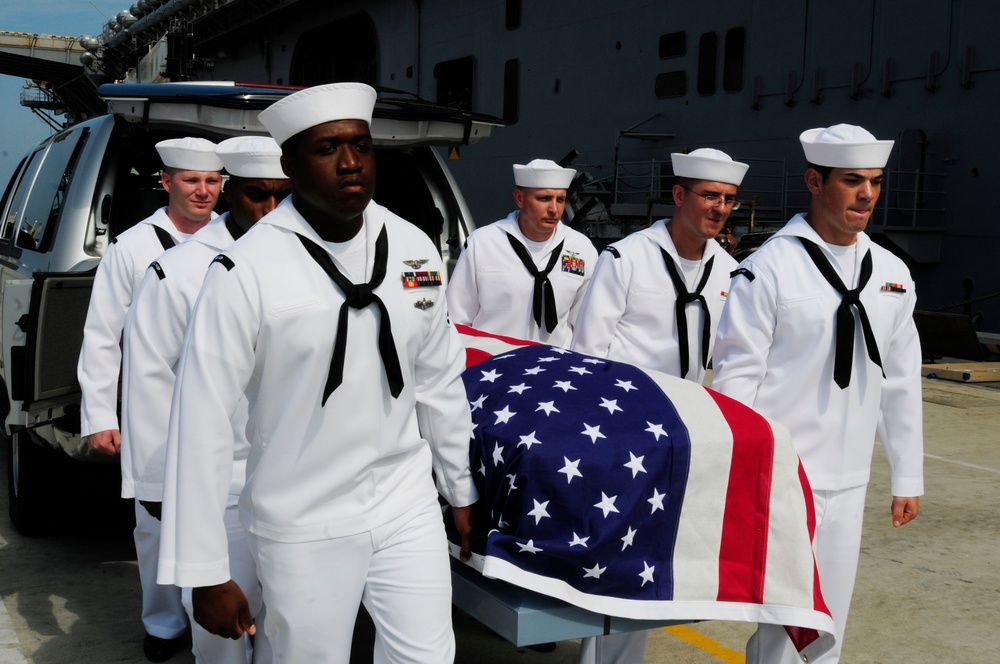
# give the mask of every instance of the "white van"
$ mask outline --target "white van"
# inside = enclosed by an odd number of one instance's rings
[[[108,114],[67,128],[38,145],[19,165],[0,200],[0,326],[4,343],[0,355],[0,433],[8,452],[9,512],[16,529],[24,533],[38,532],[50,523],[51,511],[73,501],[66,474],[80,469],[66,459],[116,467],[119,459],[91,453],[80,437],[80,394],[76,370],[94,273],[103,251],[114,237],[167,203],[158,175],[160,163],[153,144],[168,138],[199,135],[216,142],[235,135],[267,133],[257,119],[258,112],[295,89],[224,83],[168,83],[151,85],[109,84],[98,90],[109,106]],[[450,269],[474,225],[471,215],[437,148],[468,145],[488,136],[500,120],[410,99],[379,99],[371,126],[376,149],[376,201],[423,229],[438,245]]]

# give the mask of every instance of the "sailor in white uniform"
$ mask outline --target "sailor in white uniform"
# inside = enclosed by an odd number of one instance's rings
[[[515,164],[513,170],[516,187],[513,194],[518,209],[503,219],[478,229],[471,234],[450,278],[447,295],[452,321],[493,333],[565,347],[569,346],[580,302],[597,260],[597,252],[589,238],[562,223],[566,194],[577,171],[562,167],[550,160],[536,159],[525,165]]]
[[[132,302],[133,293],[151,262],[168,248],[184,242],[216,216],[213,211],[220,193],[222,164],[215,152],[215,144],[205,139],[187,137],[162,141],[155,146],[165,167],[160,179],[168,195],[168,205],[115,238],[105,252],[97,270],[87,316],[78,368],[78,376],[82,391],[81,416],[81,435],[86,436],[91,448],[101,453],[114,454],[122,450],[117,411],[119,372],[122,359],[120,341],[127,312]],[[142,618],[145,628],[144,652],[150,661],[164,661],[173,655],[188,624],[177,588],[157,585],[155,580],[160,523],[136,501],[136,520],[135,539],[143,598]],[[123,466],[122,496],[129,499],[135,496],[128,469]]]
[[[740,206],[735,195],[749,166],[718,150],[703,147],[688,154],[673,153],[671,159],[676,181],[671,189],[676,211],[673,219],[661,219],[647,229],[632,234],[610,246],[602,253],[582,303],[573,336],[572,350],[653,369],[701,383],[704,378],[717,326],[729,287],[730,275],[737,264],[715,239],[722,232],[732,211]]]
[[[838,125],[804,132],[800,138],[808,163],[804,179],[812,197],[808,213],[796,216],[739,267],[734,276],[715,344],[713,388],[788,426],[813,491],[816,527],[814,542],[822,593],[835,621],[837,642],[834,648],[814,661],[823,664],[839,660],[858,563],[866,492],[876,429],[889,459],[892,497],[891,520],[896,528],[917,517],[923,486],[922,443],[921,354],[913,317],[915,297],[913,280],[903,261],[871,241],[864,231],[875,206],[893,141],[879,140],[858,126]],[[761,625],[747,644],[747,662],[768,664],[800,661],[782,627]]]
[[[671,153],[671,160],[676,181],[671,189],[676,211],[673,218],[659,220],[649,228],[632,234],[605,248],[583,299],[573,337],[572,349],[590,355],[622,361],[701,383],[705,375],[718,323],[729,286],[730,274],[737,264],[715,239],[722,232],[732,211],[740,206],[735,195],[749,166],[718,150],[700,147],[689,154]],[[580,664],[625,664],[643,661],[648,635],[646,630],[582,639]]]
[[[451,503],[466,559],[470,554],[471,506],[477,496],[469,467],[470,410],[461,377],[465,364],[465,350],[448,318],[441,286],[442,260],[423,231],[372,202],[375,160],[369,127],[376,96],[367,84],[341,83],[305,89],[279,101],[260,114],[260,120],[282,147],[282,167],[292,180],[294,193],[212,263],[192,316],[178,370],[168,439],[177,459],[168,459],[164,492],[164,528],[175,541],[173,559],[161,558],[160,580],[193,588],[195,619],[212,632],[233,638],[256,631],[244,593],[230,578],[224,514],[234,456],[230,416],[245,393],[249,403],[247,480],[238,506],[262,583],[266,615],[262,627],[279,662],[347,662],[358,605],[363,602],[376,624],[375,661],[442,663],[454,659],[449,559],[437,491]],[[418,271],[407,263],[426,261]]]
[[[292,186],[280,167],[280,149],[271,137],[249,136],[225,140],[215,149],[229,175],[224,191],[231,211],[213,220],[188,241],[165,252],[153,263],[137,288],[125,322],[123,349],[122,468],[134,488],[135,497],[154,515],[160,516],[170,408],[175,379],[175,371],[188,321],[211,260],[288,195]],[[236,507],[245,480],[248,445],[246,440],[247,406],[244,398],[232,418],[235,456],[226,514],[231,574],[249,598],[252,615],[259,614],[262,603],[257,574]],[[259,633],[252,646],[248,635],[234,641],[208,633],[191,619],[190,590],[186,588],[181,597],[192,623],[192,648],[198,663],[244,664],[269,662],[266,639]],[[161,539],[160,548],[172,553],[173,542],[168,531]]]

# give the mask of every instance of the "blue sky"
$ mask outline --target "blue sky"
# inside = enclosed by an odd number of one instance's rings
[[[2,0],[3,7],[0,11],[0,30],[7,31],[74,36],[100,33],[108,19],[124,9],[128,9],[134,0]],[[5,75],[0,75],[0,135],[0,193],[21,157],[33,146],[53,132],[28,109],[20,106],[19,101],[24,79]]]

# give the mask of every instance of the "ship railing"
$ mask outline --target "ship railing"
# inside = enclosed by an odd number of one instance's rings
[[[739,190],[740,208],[731,214],[730,224],[736,234],[780,227],[794,214],[809,209],[810,197],[802,172],[789,172],[785,160],[774,160],[737,158],[751,165]],[[881,194],[869,227],[870,232],[906,230],[942,232],[946,198],[946,174],[915,170],[896,170],[886,168]],[[669,160],[654,160],[618,162],[610,209],[611,218],[645,218],[647,222],[673,214],[672,188],[674,181],[673,171]]]

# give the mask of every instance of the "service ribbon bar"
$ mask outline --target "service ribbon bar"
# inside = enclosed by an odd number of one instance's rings
[[[402,282],[404,288],[436,287],[442,285],[441,275],[439,271],[423,271],[419,272],[402,272]]]

